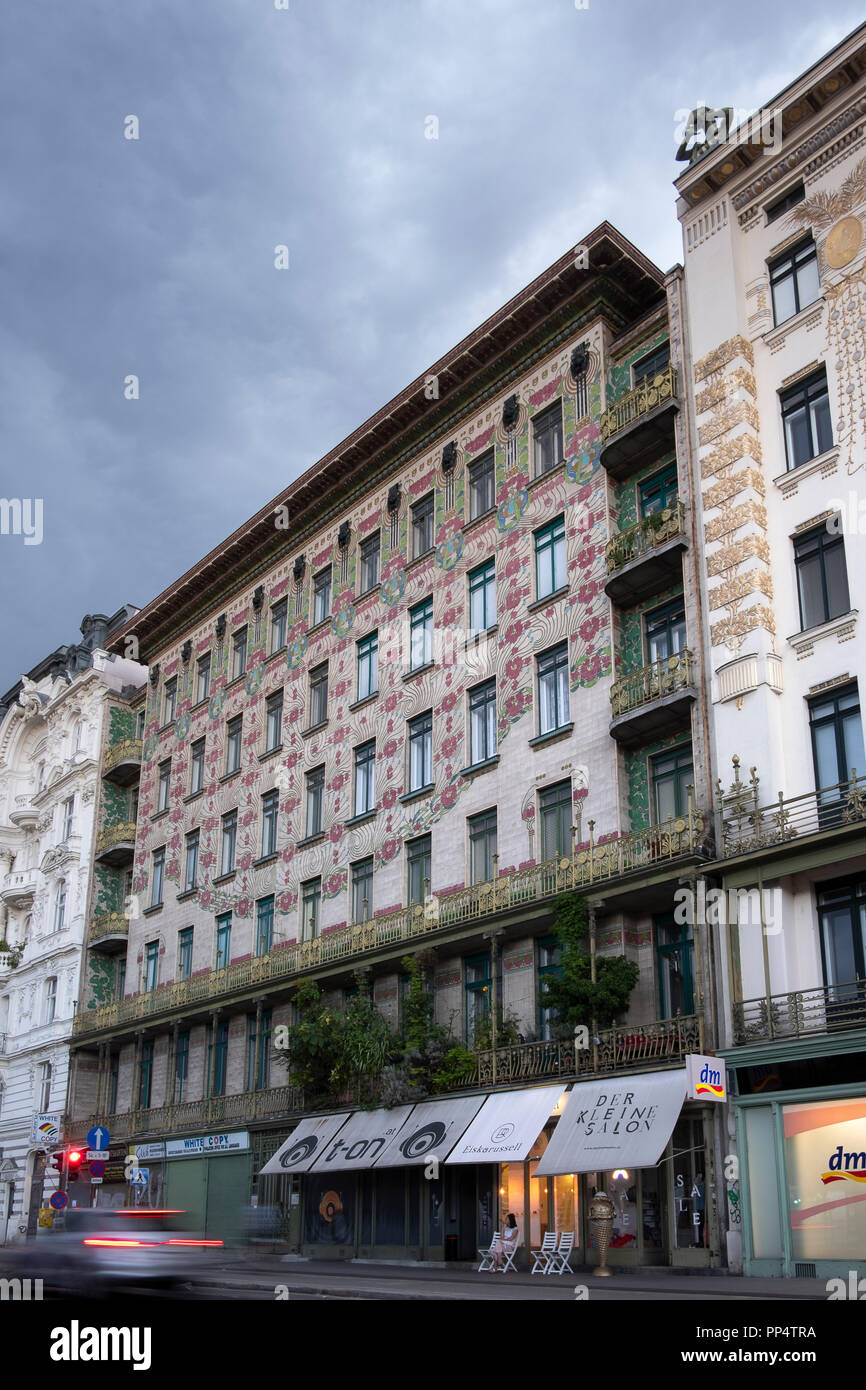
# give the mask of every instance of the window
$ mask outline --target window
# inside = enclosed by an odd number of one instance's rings
[[[417,558],[433,548],[434,515],[434,495],[430,493],[411,508],[412,540],[412,552],[413,558]]]
[[[417,791],[432,785],[432,710],[410,720],[408,725],[409,741],[409,792]]]
[[[51,1063],[46,1061],[41,1063],[39,1069],[39,1089],[40,1109],[43,1114],[49,1110],[52,1073],[52,1067]]]
[[[470,755],[471,764],[474,765],[495,757],[497,752],[496,705],[496,682],[494,678],[469,691]]]
[[[486,631],[497,623],[497,616],[495,562],[493,558],[469,573],[469,593],[470,629],[473,633]]]
[[[306,775],[306,838],[320,834],[322,830],[323,800],[325,770],[321,766]]]
[[[319,928],[321,897],[321,878],[316,878],[302,884],[302,898],[301,941],[315,940],[319,932]]]
[[[211,658],[209,653],[198,660],[197,666],[196,689],[196,704],[209,699],[211,668]]]
[[[213,1096],[225,1095],[226,1085],[228,1041],[229,1039],[229,1025],[228,1020],[217,1024],[215,1033],[211,1032],[211,1039],[208,1044],[207,1060],[209,1084],[209,1094]]]
[[[569,723],[569,679],[567,643],[563,643],[537,657],[537,667],[539,710],[539,734],[543,735],[564,727]]]
[[[117,1109],[117,1104],[119,1073],[119,1052],[114,1052],[110,1057],[109,1081],[108,1094],[108,1107],[109,1113],[116,1113]]]
[[[226,775],[236,772],[240,769],[242,746],[242,728],[243,716],[239,715],[227,722],[226,735]]]
[[[60,879],[57,886],[55,903],[54,924],[54,930],[58,931],[62,930],[65,924],[65,919],[67,892],[67,885],[65,879]]]
[[[373,858],[368,858],[351,866],[351,920],[353,924],[368,921],[372,915],[373,877]]]
[[[145,709],[141,709],[137,712],[136,719],[136,737],[139,739],[143,738],[145,725]]]
[[[220,971],[226,969],[230,962],[232,914],[229,912],[216,917],[216,955],[215,970]]]
[[[377,585],[379,580],[380,532],[376,531],[362,542],[360,546],[360,577],[361,593],[366,593]]]
[[[489,1021],[492,980],[490,954],[480,956],[466,959],[464,963],[464,970],[466,1005],[466,1040],[470,1048],[475,1043],[478,1032]]]
[[[669,343],[666,343],[633,365],[633,384],[635,388],[642,382],[650,382],[669,365],[670,353]]]
[[[314,625],[322,622],[330,616],[331,608],[331,582],[332,578],[330,566],[315,576],[313,582],[313,621]]]
[[[63,819],[62,838],[64,841],[68,840],[72,833],[73,825],[74,801],[74,797],[70,797],[63,802]]]
[[[779,325],[816,300],[821,295],[816,246],[810,237],[768,264],[774,312],[774,324]]]
[[[794,553],[802,630],[807,630],[848,612],[850,608],[843,535],[839,532],[830,532],[825,525],[794,538]]]
[[[816,373],[780,395],[781,410],[785,441],[787,469],[791,470],[829,450],[833,444],[826,374],[823,368]]]
[[[862,982],[866,974],[866,879],[860,878],[852,881],[823,885],[818,893],[818,910],[821,932],[822,955],[825,984],[833,989],[831,997],[834,1004],[840,1004],[847,998],[850,1002],[850,1014],[847,1021],[840,1010],[834,1010],[834,1024],[848,1022],[851,1027],[855,1024],[858,1011],[862,1011]]]
[[[181,930],[178,934],[178,968],[177,972],[179,980],[185,980],[190,978],[192,974],[193,949],[194,931],[193,927],[188,927]]]
[[[431,876],[431,836],[427,835],[406,842],[408,893],[409,905],[423,904],[430,892]]]
[[[116,978],[116,999],[123,1000],[125,993],[126,969],[126,961],[125,957],[118,960]]]
[[[246,670],[248,630],[245,626],[233,634],[232,645],[232,679],[237,679],[244,675]]]
[[[258,901],[257,905],[256,956],[264,956],[269,954],[273,945],[274,913],[274,896],[269,896]]]
[[[57,977],[50,977],[45,981],[44,992],[44,999],[43,1022],[47,1024],[54,1021],[56,1010],[57,988]]]
[[[282,737],[283,691],[279,690],[268,697],[266,704],[266,752],[272,751],[281,747]]]
[[[137,821],[139,801],[139,791],[137,786],[131,789],[129,807],[130,805],[130,821],[134,823]]]
[[[313,728],[325,722],[328,717],[328,678],[329,670],[328,663],[326,662],[311,670],[309,679],[310,685],[309,727]]]
[[[200,831],[198,829],[186,835],[185,873],[185,891],[191,891],[198,888],[199,846],[200,840]]]
[[[74,752],[78,752],[82,747],[84,732],[84,721],[78,720],[75,726],[73,749]]]
[[[202,791],[203,786],[205,751],[205,738],[195,741],[191,746],[190,771],[190,796]]]
[[[468,818],[470,870],[470,882],[474,884],[492,882],[495,876],[495,867],[494,860],[497,853],[497,811],[493,809]]]
[[[148,1109],[151,1104],[151,1097],[153,1068],[154,1042],[151,1038],[142,1042],[139,1063],[137,1105],[139,1109]]]
[[[271,790],[262,797],[262,828],[261,857],[266,858],[276,853],[277,849],[278,816],[279,804],[279,790]]]
[[[255,1013],[247,1015],[247,1071],[246,1086],[247,1092],[266,1088],[269,1083],[269,1060],[272,1025],[272,1010],[262,1010],[260,1017],[261,1026],[260,1035],[257,1031],[257,1017]],[[258,1056],[258,1066],[255,1065]]]
[[[175,1099],[176,1103],[182,1103],[184,1098],[184,1088],[188,1073],[190,1036],[189,1031],[178,1032],[176,1041],[175,1062]]]
[[[694,1011],[694,946],[692,928],[686,921],[681,925],[675,923],[673,914],[654,918],[659,985],[660,1017],[666,1019],[674,1018],[678,1015],[691,1015]]]
[[[162,762],[159,766],[158,779],[157,812],[163,812],[168,809],[169,801],[170,778],[171,768],[171,759]]]
[[[494,451],[491,449],[469,465],[468,473],[469,485],[470,520],[482,515],[493,508],[495,499],[495,472]]]
[[[357,642],[357,699],[361,700],[375,693],[378,689],[378,633],[374,632]]]
[[[766,207],[767,224],[776,220],[798,203],[805,199],[805,185],[801,182],[796,184],[778,199]]]
[[[538,995],[539,1003],[539,1035],[542,1040],[552,1040],[557,1020],[556,1010],[545,1002],[547,981],[562,978],[562,946],[556,937],[546,937],[538,940],[537,959]]]
[[[376,748],[375,739],[356,747],[354,757],[355,776],[354,799],[354,814],[358,816],[375,810],[375,770]]]
[[[572,849],[572,791],[570,781],[566,781],[539,792],[540,831],[541,837],[541,854],[542,862],[571,855]]]
[[[163,893],[165,858],[165,848],[162,847],[153,852],[152,867],[152,881],[151,906],[161,905],[163,900]]]
[[[535,477],[541,476],[563,462],[562,415],[562,405],[560,400],[533,418],[532,426],[534,449]]]
[[[221,874],[227,874],[233,872],[235,868],[235,861],[238,814],[236,808],[222,816],[221,870]]]
[[[676,462],[641,483],[639,489],[641,518],[646,517],[674,506],[678,497],[678,478]]]
[[[433,601],[432,596],[410,609],[410,670],[415,670],[432,662],[433,656]]]
[[[155,940],[145,944],[145,992],[151,992],[155,990],[158,982],[159,966],[159,941]]]
[[[560,517],[534,533],[535,541],[536,595],[539,601],[565,587],[566,581],[565,558],[565,526],[564,517]]]
[[[271,633],[270,650],[271,654],[279,651],[286,645],[287,633],[287,599],[284,598],[272,607],[271,614]]]
[[[167,725],[174,722],[176,715],[177,680],[174,678],[166,682],[164,689],[163,716],[163,725]]]
[[[809,713],[816,789],[832,789],[848,784],[854,769],[861,778],[866,771],[866,765],[858,688],[856,684],[830,691],[809,701]],[[834,802],[841,821],[841,809],[835,794],[820,799],[824,813],[821,820],[829,823]]]
[[[689,788],[695,782],[691,746],[687,745],[650,759],[652,794],[652,807],[655,824],[659,825],[687,814],[689,800]]]
[[[669,658],[684,650],[686,643],[686,631],[684,605],[681,599],[645,615],[645,627],[647,654],[650,663]]]

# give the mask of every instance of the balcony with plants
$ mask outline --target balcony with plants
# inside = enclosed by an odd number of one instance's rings
[[[675,419],[680,407],[677,372],[669,362],[663,369],[643,381],[613,402],[601,417],[601,462],[612,479],[621,481],[641,468],[653,457],[673,448],[675,440]]]
[[[687,546],[684,503],[678,500],[669,506],[645,516],[635,524],[613,535],[607,544],[605,556],[608,575],[604,591],[617,604],[634,604],[680,581],[682,577],[682,552]]]

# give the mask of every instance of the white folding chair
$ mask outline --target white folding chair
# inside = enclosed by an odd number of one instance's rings
[[[503,1264],[499,1266],[500,1272],[506,1273],[510,1269],[517,1273],[514,1263],[514,1259],[521,1245],[519,1238],[510,1249],[507,1243],[503,1243]]]
[[[552,1255],[545,1273],[562,1275],[566,1271],[573,1274],[569,1261],[573,1250],[575,1236],[573,1231],[561,1233],[558,1246]]]
[[[541,1249],[530,1251],[533,1257],[534,1263],[530,1274],[545,1273],[551,1257],[556,1250],[557,1236],[556,1231],[547,1231],[543,1237]]]
[[[478,1253],[481,1257],[481,1261],[477,1272],[491,1271],[494,1267],[494,1248],[500,1240],[500,1232],[495,1232],[490,1246],[486,1250],[478,1247]]]

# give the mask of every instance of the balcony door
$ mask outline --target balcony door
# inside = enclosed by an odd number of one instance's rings
[[[655,928],[661,1017],[669,1019],[694,1013],[694,944],[691,927],[687,922],[680,925],[675,922],[673,913],[655,918],[654,924]]]
[[[818,903],[824,976],[829,995],[828,1012],[832,1012],[834,1026],[862,1026],[866,1016],[866,877],[859,879],[825,886],[818,892]]]
[[[866,765],[858,688],[854,684],[809,701],[809,706],[816,788],[820,793],[818,800],[821,825],[825,827],[841,820],[844,803],[844,788],[855,770],[859,778],[866,774]]]

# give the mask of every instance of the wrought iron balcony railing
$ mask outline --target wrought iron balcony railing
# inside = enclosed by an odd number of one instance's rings
[[[140,763],[142,756],[142,739],[125,739],[110,746],[104,752],[102,768],[103,774],[107,774],[120,763]]]
[[[79,1033],[110,1027],[272,981],[283,981],[308,970],[383,948],[420,941],[438,930],[551,901],[557,894],[579,889],[704,851],[707,829],[705,815],[690,806],[684,816],[599,843],[594,839],[594,821],[589,821],[589,841],[575,844],[571,855],[502,874],[494,881],[476,885],[442,896],[430,895],[424,903],[383,913],[360,925],[341,928],[310,940],[277,945],[269,954],[234,963],[223,969],[160,987],[138,996],[87,1010],[74,1016],[73,1031]]]
[[[737,1044],[747,1044],[785,1038],[795,1038],[846,1030],[866,1028],[866,979],[857,979],[852,982],[735,1002],[733,1006],[734,1037]]]
[[[136,829],[135,822],[124,822],[107,827],[98,834],[96,842],[96,856],[103,854],[121,845],[134,844]]]
[[[717,781],[722,836],[721,855],[731,857],[823,832],[836,831],[846,826],[866,821],[866,777],[852,769],[849,781],[792,797],[780,793],[775,802],[761,804],[760,781],[752,767],[749,783],[741,782],[739,774],[739,758],[733,758],[735,773],[729,792],[723,792],[721,781]]]
[[[672,506],[648,515],[631,527],[614,535],[606,546],[605,556],[608,575],[626,564],[648,553],[678,536],[685,534],[685,506],[678,499]]]
[[[694,660],[692,652],[687,648],[678,653],[658,660],[636,671],[626,674],[613,683],[610,690],[611,714],[613,718],[642,707],[661,697],[668,695],[694,684]]]
[[[603,443],[640,418],[648,414],[665,401],[675,398],[677,393],[677,376],[673,366],[669,364],[651,379],[647,379],[617,401],[601,415],[601,435]]]
[[[123,913],[113,912],[92,917],[90,921],[88,933],[88,943],[93,944],[106,937],[122,935],[128,937],[129,927],[129,918]]]

